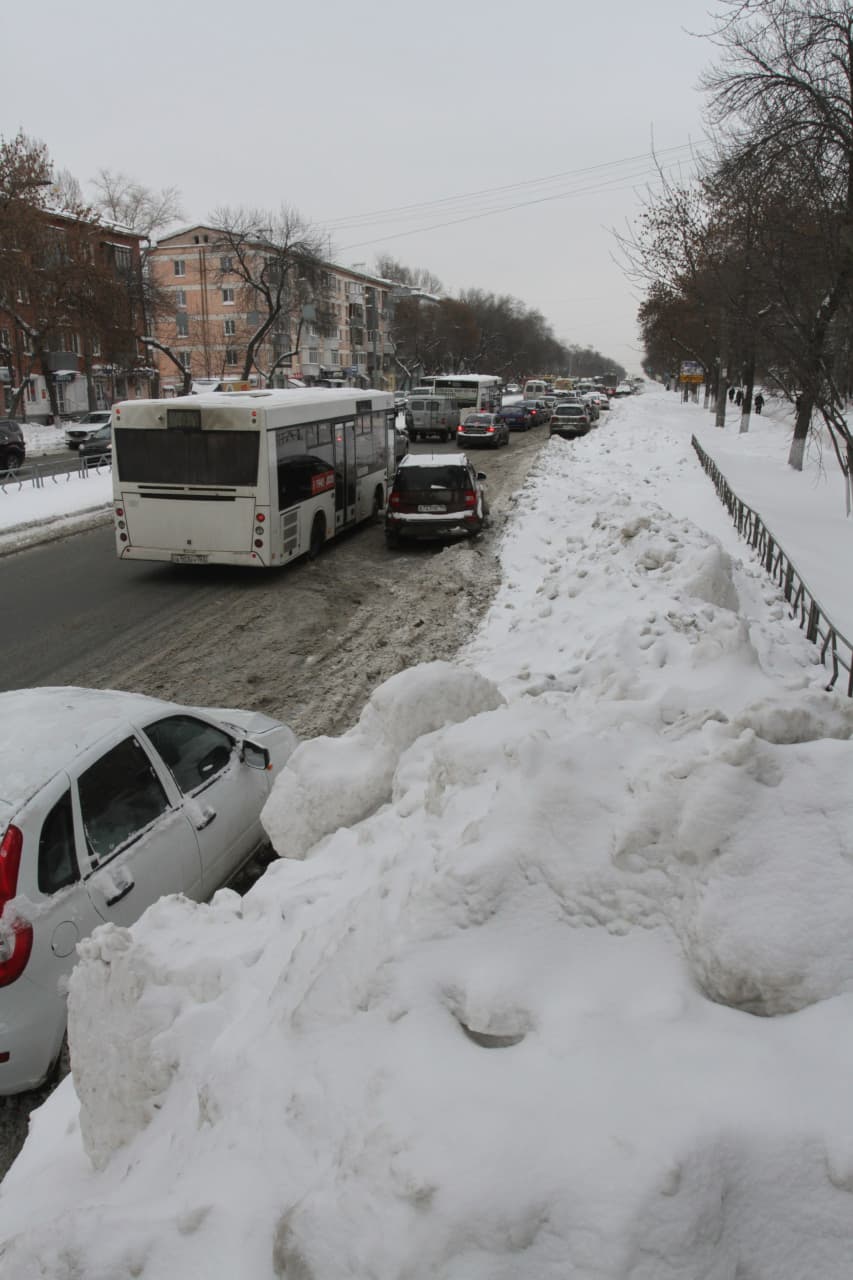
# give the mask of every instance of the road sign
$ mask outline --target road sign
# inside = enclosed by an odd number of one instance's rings
[[[704,382],[704,369],[700,362],[694,361],[682,361],[680,368],[680,373],[679,378],[680,382],[693,384]]]

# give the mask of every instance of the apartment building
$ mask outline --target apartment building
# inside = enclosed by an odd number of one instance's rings
[[[0,401],[6,414],[12,410],[25,421],[42,422],[110,406],[117,399],[150,395],[155,370],[140,359],[135,333],[142,328],[140,236],[115,223],[91,223],[59,210],[45,209],[37,212],[45,227],[32,241],[24,268],[18,275],[13,306],[0,306]],[[73,283],[83,272],[90,282],[90,293],[76,305]],[[111,320],[98,322],[97,292],[110,292],[110,302],[100,308]]]
[[[269,377],[276,386],[330,382],[393,389],[396,383],[391,334],[393,285],[389,281],[327,261],[310,289],[301,283],[300,295],[290,299],[258,350],[250,378],[265,386]],[[190,370],[193,378],[237,378],[242,375],[247,342],[268,312],[256,310],[259,300],[235,268],[234,258],[218,229],[199,223],[166,236],[151,250],[149,261],[154,287],[170,301],[155,323],[153,336]],[[165,353],[153,351],[163,394],[178,392],[182,384],[180,368]],[[257,240],[241,245],[253,270],[267,259],[271,248],[260,233]]]

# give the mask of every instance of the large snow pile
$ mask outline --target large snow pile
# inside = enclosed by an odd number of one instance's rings
[[[105,927],[84,945],[69,995],[73,1075],[35,1117],[34,1131],[0,1193],[0,1272],[16,1277],[268,1278],[295,1280],[546,1280],[574,1276],[647,1280],[848,1280],[853,1249],[853,858],[850,790],[853,704],[821,689],[826,676],[760,569],[745,561],[670,401],[652,393],[614,408],[602,429],[581,441],[549,443],[502,546],[505,580],[483,628],[458,663],[405,671],[378,689],[350,734],[304,745],[279,780],[264,817],[283,855],[244,899],[224,890],[206,907],[164,899],[131,932]]]

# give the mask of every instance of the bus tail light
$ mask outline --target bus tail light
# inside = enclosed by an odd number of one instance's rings
[[[263,523],[266,518],[265,514],[262,512],[258,512],[256,515],[256,521],[259,523]]]
[[[23,843],[22,832],[11,824],[5,832],[0,848],[0,987],[10,985],[23,973],[31,954],[33,939],[33,925],[15,917],[2,919],[8,904],[15,898]]]

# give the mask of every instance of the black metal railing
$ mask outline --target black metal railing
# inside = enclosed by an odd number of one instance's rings
[[[713,481],[718,495],[728,510],[739,533],[751,547],[772,579],[779,585],[791,609],[790,618],[796,619],[809,640],[818,647],[822,664],[830,666],[832,674],[826,689],[834,688],[842,669],[846,674],[846,693],[853,698],[853,643],[837,629],[816,599],[794,563],[764,523],[760,515],[735,494],[717,464],[704,450],[694,434],[692,444],[703,467]]]
[[[100,473],[105,467],[109,469],[111,465],[111,455],[106,453],[102,455],[76,458],[72,461],[32,461],[5,468],[0,466],[0,492],[6,493],[9,489],[22,490],[26,484],[35,488],[44,488],[47,480],[57,484],[62,480],[67,481],[76,476],[86,476],[91,472]]]

